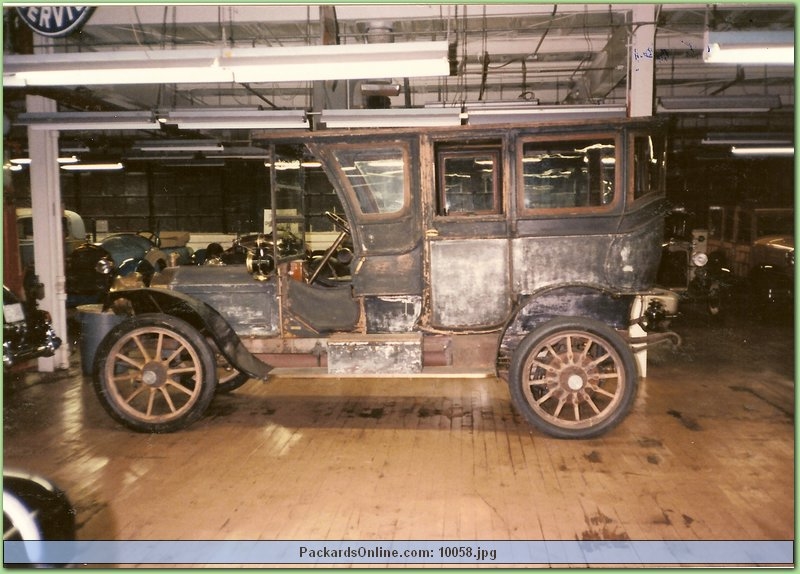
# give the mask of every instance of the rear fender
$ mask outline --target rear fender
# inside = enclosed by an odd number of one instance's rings
[[[245,347],[240,338],[219,312],[200,300],[179,292],[160,289],[141,288],[109,292],[106,307],[122,308],[133,314],[152,313],[162,313],[178,317],[188,322],[199,331],[206,333],[212,338],[220,351],[235,368],[254,378],[265,380],[273,368],[257,358]]]
[[[630,322],[630,311],[634,296],[629,294],[618,294],[596,285],[576,285],[550,287],[526,296],[519,302],[501,337],[501,351],[514,349],[522,338],[542,324],[557,317],[582,317],[594,319],[619,330],[627,330]]]

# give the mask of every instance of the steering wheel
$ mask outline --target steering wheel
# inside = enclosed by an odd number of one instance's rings
[[[152,243],[155,247],[160,248],[161,246],[161,242],[160,235],[156,232],[152,232],[140,230],[135,234],[145,238]]]

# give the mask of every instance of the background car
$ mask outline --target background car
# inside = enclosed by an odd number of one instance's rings
[[[752,307],[759,310],[771,309],[779,312],[792,307],[794,296],[794,209],[745,206],[712,206],[709,210],[709,256],[720,258],[740,281]]]
[[[117,278],[134,276],[146,286],[155,272],[163,269],[169,265],[188,265],[193,263],[193,251],[188,245],[189,233],[179,232],[161,233],[118,233],[107,236],[98,243],[86,242],[75,249],[67,259],[66,279],[67,303],[69,307],[100,302]]]
[[[48,312],[38,309],[37,300],[43,298],[43,287],[38,282],[28,285],[26,298],[24,302],[5,286],[3,288],[3,365],[5,370],[23,362],[36,358],[53,356],[61,344],[61,340],[55,333],[51,324],[51,318]]]
[[[4,567],[53,567],[59,562],[46,548],[33,543],[40,541],[70,541],[76,539],[76,529],[75,510],[65,493],[49,480],[41,476],[21,471],[5,469],[3,473],[3,498],[4,542],[18,543],[25,542],[23,559],[16,563],[14,553],[9,559],[8,552],[4,552]]]
[[[19,241],[21,262],[23,270],[33,266],[34,260],[33,244],[34,240],[33,221],[33,213],[32,208],[16,208],[17,229]],[[68,256],[80,245],[86,242],[86,228],[82,217],[74,211],[65,210],[62,219],[62,225],[64,236],[64,255]]]
[[[727,305],[733,281],[729,269],[724,266],[720,254],[716,253],[709,257],[708,248],[708,229],[697,227],[695,215],[681,207],[674,207],[665,218],[665,233],[660,264],[658,269],[657,282],[661,287],[667,288],[680,295],[680,302],[689,304],[696,303],[704,306],[706,312],[713,317],[719,317]]]

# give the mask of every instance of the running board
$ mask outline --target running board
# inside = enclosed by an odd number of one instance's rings
[[[454,369],[450,367],[424,367],[420,373],[375,373],[371,374],[357,373],[335,374],[329,373],[325,367],[280,367],[273,369],[270,373],[270,378],[276,377],[298,379],[340,379],[347,378],[360,379],[373,378],[400,379],[404,378],[413,379],[427,378],[450,379],[483,379],[495,377],[496,373],[487,370],[465,369]]]

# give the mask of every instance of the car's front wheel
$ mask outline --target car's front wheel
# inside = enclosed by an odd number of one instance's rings
[[[164,314],[145,314],[132,317],[116,326],[101,342],[96,353],[93,381],[96,394],[106,411],[117,421],[134,430],[142,432],[171,432],[188,426],[200,418],[213,398],[217,382],[217,369],[213,353],[203,336],[183,320]]]
[[[526,336],[515,351],[510,366],[508,381],[512,400],[516,408],[529,423],[542,432],[558,438],[591,438],[605,433],[621,421],[631,408],[636,394],[638,375],[633,354],[627,343],[615,330],[600,322],[580,317],[566,317],[550,320]]]

